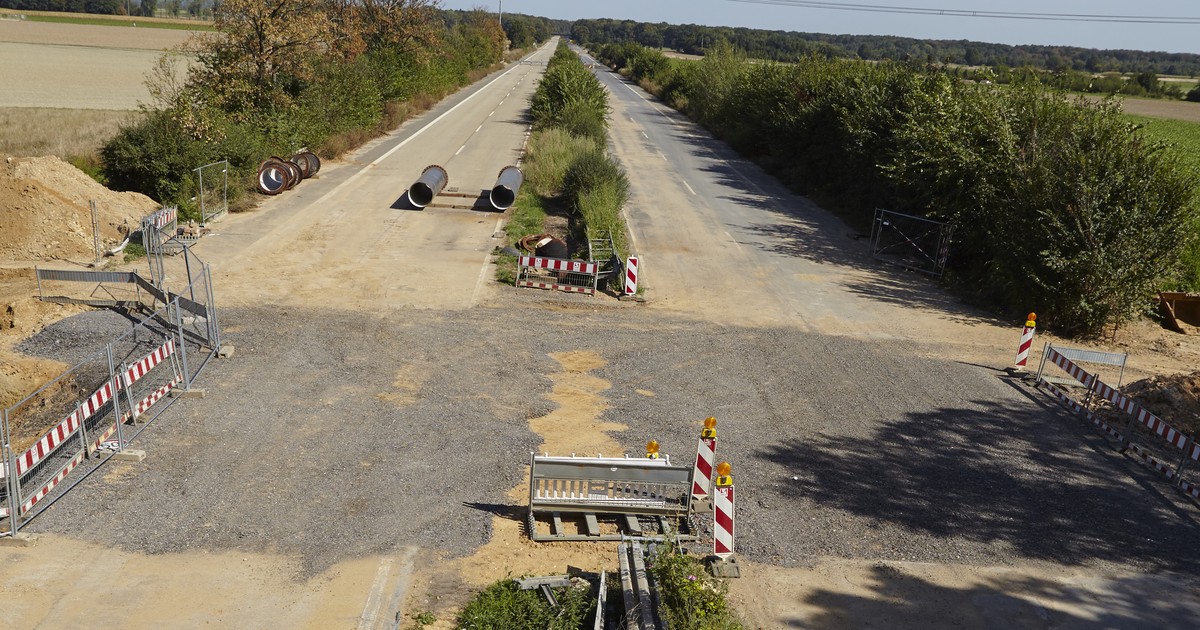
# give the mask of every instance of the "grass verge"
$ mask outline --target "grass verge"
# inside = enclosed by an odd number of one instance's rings
[[[726,600],[727,584],[709,574],[703,562],[697,556],[682,554],[674,545],[664,545],[659,553],[649,564],[648,569],[657,581],[661,602],[660,614],[672,630],[739,630],[744,627]]]

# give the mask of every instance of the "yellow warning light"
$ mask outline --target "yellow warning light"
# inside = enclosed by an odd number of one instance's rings
[[[731,465],[727,462],[720,462],[717,467],[717,475],[714,481],[715,486],[719,488],[727,488],[733,486],[733,480],[730,474],[731,470]]]
[[[704,422],[704,429],[715,429],[716,425],[717,425],[717,421],[715,417],[709,416],[711,417],[706,418]]]
[[[707,417],[704,422],[704,427],[701,433],[701,438],[716,439],[716,432],[715,428],[717,423],[715,417]]]
[[[731,472],[731,465],[727,462],[720,462],[717,467],[717,475],[722,476],[729,476]]]
[[[1032,321],[1036,321],[1037,317],[1035,312],[1030,312],[1027,316],[1027,320]]]
[[[646,445],[647,458],[657,458],[659,455],[659,443],[655,440],[650,440]]]

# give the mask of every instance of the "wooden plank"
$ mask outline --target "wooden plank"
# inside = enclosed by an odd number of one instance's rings
[[[565,533],[561,517],[559,512],[552,512],[552,528],[554,535],[560,537],[565,535]]]
[[[594,536],[600,536],[600,531],[596,515],[588,512],[585,516],[586,527],[589,535]]]
[[[631,545],[632,570],[634,586],[639,604],[638,615],[641,630],[657,630],[657,626],[650,593],[650,588],[641,545],[639,542],[633,541]]]
[[[624,518],[627,530],[632,534],[637,535],[641,535],[643,532],[639,520],[635,515],[625,514]]]
[[[625,630],[639,630],[638,617],[635,613],[638,606],[638,601],[634,589],[631,565],[629,557],[630,553],[629,548],[632,543],[623,543],[618,546],[619,566],[625,610]]]

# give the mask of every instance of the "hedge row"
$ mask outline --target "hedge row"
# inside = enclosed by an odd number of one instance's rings
[[[626,253],[626,233],[621,211],[629,197],[629,182],[619,166],[606,152],[608,102],[605,90],[597,78],[563,42],[556,51],[531,101],[531,114],[537,138],[536,145],[541,149],[531,156],[530,168],[537,174],[532,178],[542,195],[560,195],[581,224],[584,238],[593,238],[606,231],[612,236],[619,252]]]
[[[155,102],[140,121],[123,129],[101,149],[104,176],[115,189],[140,191],[165,204],[178,204],[185,216],[192,212],[196,185],[193,168],[227,158],[231,164],[230,196],[252,191],[259,163],[271,155],[289,156],[305,147],[328,159],[394,127],[414,111],[420,111],[503,58],[503,33],[493,15],[442,13],[418,2],[393,15],[365,16],[337,13],[365,8],[346,8],[331,0],[300,0],[303,6],[292,7],[287,0],[225,0],[218,11],[216,25],[221,35],[201,43],[185,80],[178,82],[167,58],[150,82]]]
[[[700,62],[684,63],[663,59],[660,52],[633,45],[608,45],[599,54],[797,190],[831,201],[851,223],[865,230],[876,206],[952,222],[957,226],[946,278],[978,301],[1014,314],[1036,311],[1055,329],[1065,334],[1095,333],[1129,319],[1144,309],[1157,290],[1174,286],[1197,290],[1200,222],[1196,174],[1177,163],[1169,147],[1149,140],[1122,117],[1114,102],[1092,103],[1054,92],[1034,82],[1002,87],[961,81],[934,68],[898,63],[870,63],[811,57],[795,64],[751,63],[728,47],[715,50]]]

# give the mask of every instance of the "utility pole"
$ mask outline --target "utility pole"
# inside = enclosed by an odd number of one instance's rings
[[[498,0],[498,20],[501,27],[503,27],[502,16],[502,4],[503,6],[502,0]]]

